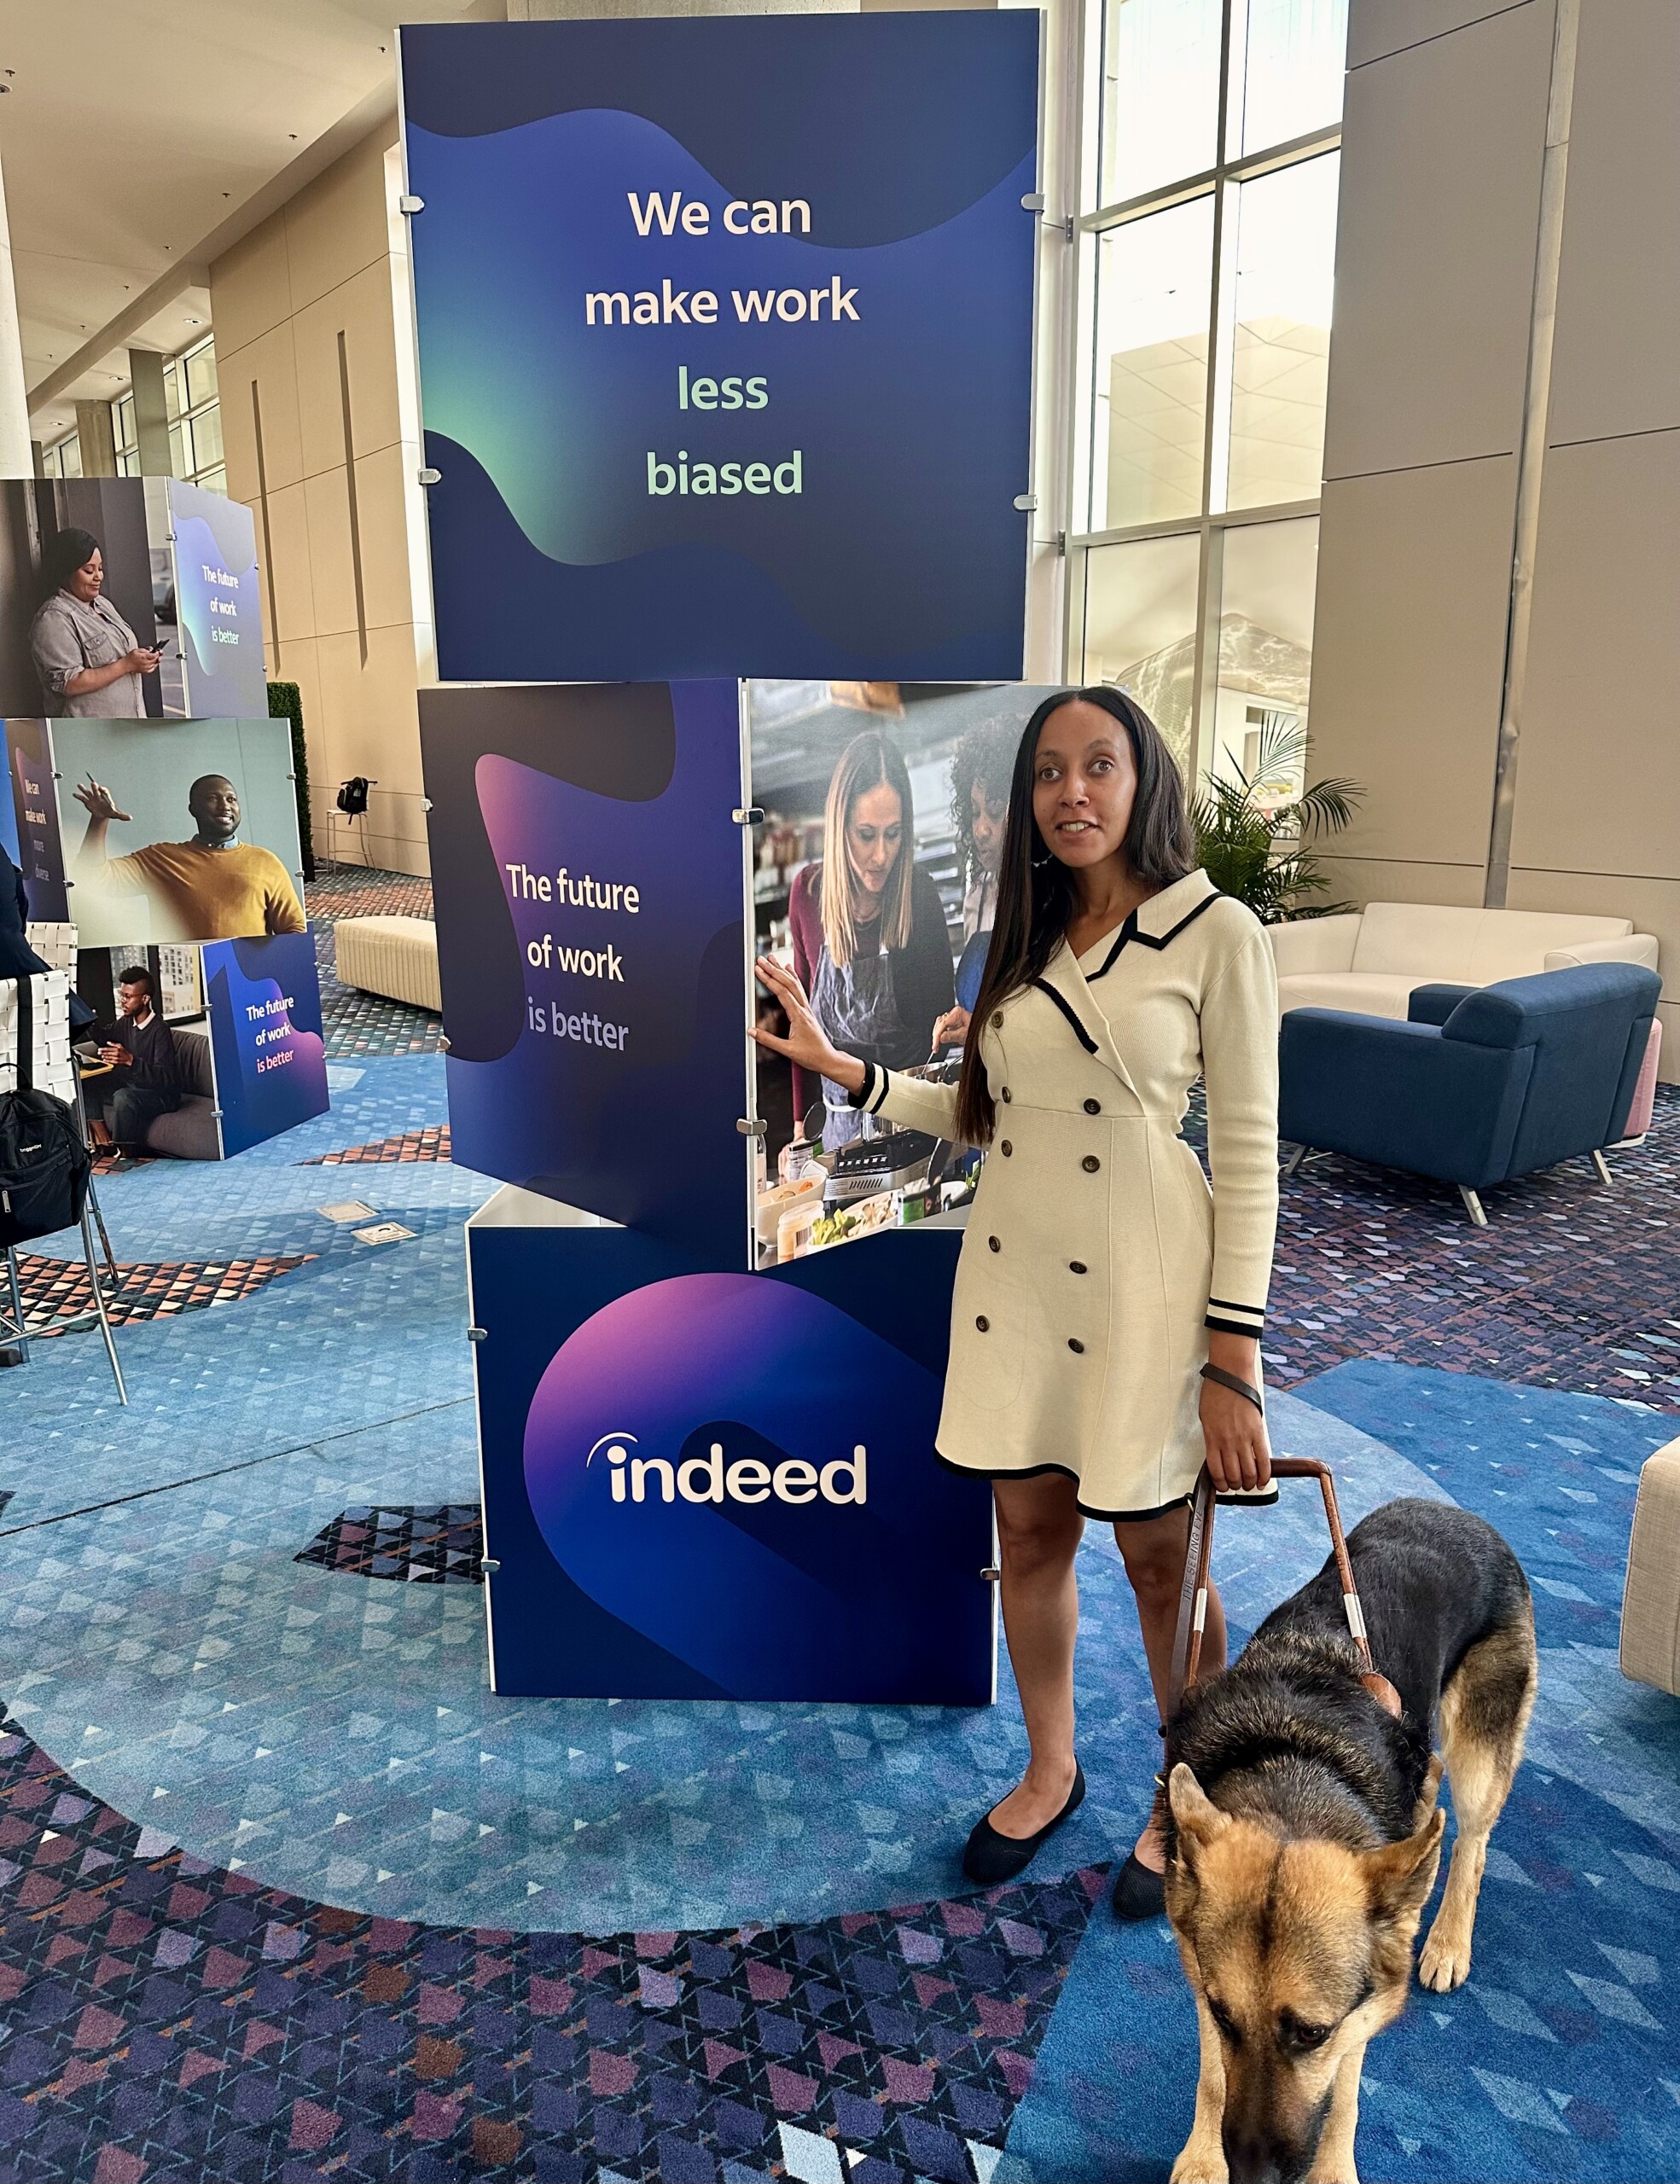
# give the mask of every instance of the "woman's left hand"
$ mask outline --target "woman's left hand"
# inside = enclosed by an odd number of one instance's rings
[[[1216,1490],[1224,1492],[1264,1488],[1271,1478],[1270,1449],[1264,1415],[1249,1400],[1218,1383],[1206,1380],[1201,1383],[1199,1410],[1209,1472]],[[1214,1333],[1209,1339],[1209,1362],[1250,1384],[1258,1385],[1258,1345],[1251,1339]]]

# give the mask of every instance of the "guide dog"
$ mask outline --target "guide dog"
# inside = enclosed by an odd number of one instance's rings
[[[1356,2184],[1354,2143],[1363,2049],[1403,2010],[1409,1990],[1412,1945],[1438,1871],[1445,1817],[1436,1799],[1444,1765],[1459,1829],[1441,1906],[1421,1953],[1424,1985],[1445,1992],[1466,1978],[1485,1850],[1520,1758],[1538,1676],[1531,1592],[1514,1554],[1491,1526],[1467,1510],[1418,1500],[1395,1500],[1365,1518],[1347,1539],[1375,1665],[1398,1691],[1397,1719],[1360,1681],[1364,1664],[1350,1638],[1334,1560],[1264,1621],[1232,1669],[1189,1690],[1167,1730],[1166,1908],[1197,2009],[1201,2053],[1193,2130],[1171,2174],[1177,2184]],[[1431,1730],[1439,1722],[1441,1757],[1432,1757]]]

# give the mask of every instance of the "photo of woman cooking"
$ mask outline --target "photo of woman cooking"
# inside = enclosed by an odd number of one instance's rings
[[[956,1072],[989,944],[1010,772],[1026,722],[1045,693],[1038,687],[757,682],[748,684],[753,800],[763,810],[754,888],[757,945],[792,967],[834,1043],[890,1069],[941,1077]],[[844,1090],[758,1048],[758,1112],[766,1119],[765,1159],[755,1205],[758,1263],[764,1267],[948,1210],[971,1194],[975,1156],[916,1132],[894,1129],[852,1107]]]

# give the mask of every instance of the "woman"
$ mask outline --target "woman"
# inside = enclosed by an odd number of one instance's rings
[[[992,1885],[1019,1873],[1085,1792],[1073,1742],[1074,1559],[1087,1514],[1110,1520],[1136,1598],[1152,1683],[1163,1713],[1192,1490],[1204,1458],[1219,1490],[1276,1496],[1260,1400],[1259,1335],[1269,1282],[1277,1198],[1276,985],[1269,943],[1256,919],[1195,868],[1182,787],[1169,752],[1149,719],[1123,694],[1099,688],[1049,699],[1028,722],[1012,781],[992,948],[956,1088],[910,1079],[837,1048],[785,969],[761,961],[759,974],[782,1002],[790,1032],[772,1044],[840,1086],[861,1110],[966,1143],[991,1146],[962,1248],[939,1450],[950,1464],[992,1480],[1002,1553],[1002,1605],[1032,1755],[1023,1780],[974,1828],[963,1861],[971,1879]],[[1123,1918],[1160,1914],[1164,1862],[1159,1800],[1114,1888]],[[1197,1074],[1206,1077],[1212,1194],[1178,1130]],[[1216,1594],[1210,1600],[1202,1659],[1224,1663],[1224,1620]]]
[[[825,804],[825,857],[799,872],[792,889],[789,915],[797,982],[811,1013],[831,1044],[888,1068],[903,1069],[928,1060],[933,1022],[951,1006],[954,992],[950,947],[937,888],[914,864],[914,811],[908,772],[898,748],[878,731],[868,731],[846,746],[831,779]],[[822,1141],[831,1151],[860,1136],[863,1118],[844,1088],[817,1070],[824,1111]],[[795,1056],[793,1072],[794,1114],[802,1119],[820,1089]]]
[[[1010,785],[1020,737],[1012,723],[1005,718],[985,721],[966,732],[958,742],[951,764],[952,813],[961,870],[969,883],[962,903],[963,948],[954,974],[957,1003],[933,1026],[934,1048],[962,1046],[984,969],[996,913],[998,872],[1002,857]]]
[[[47,713],[58,717],[144,718],[147,711],[141,677],[158,668],[161,653],[139,645],[134,631],[102,594],[104,571],[100,544],[89,531],[72,527],[55,534],[44,555],[47,595],[31,624],[30,646]]]

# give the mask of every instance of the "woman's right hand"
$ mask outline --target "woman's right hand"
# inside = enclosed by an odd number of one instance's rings
[[[958,1004],[940,1016],[934,1024],[932,1043],[936,1053],[940,1048],[965,1045],[971,1021],[970,1012]]]
[[[823,1027],[797,975],[771,956],[760,956],[754,964],[755,973],[764,988],[781,1007],[790,1027],[786,1037],[754,1026],[751,1035],[759,1045],[785,1057],[799,1067],[828,1078],[852,1092],[861,1091],[866,1075],[863,1062],[835,1048]]]

